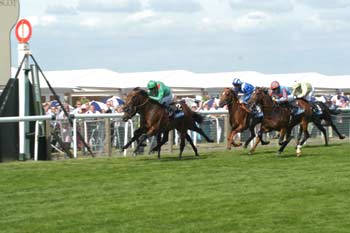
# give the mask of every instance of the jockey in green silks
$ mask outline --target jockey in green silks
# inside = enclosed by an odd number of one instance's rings
[[[173,111],[171,110],[174,110],[170,108],[170,105],[173,101],[173,96],[170,87],[166,86],[163,82],[150,80],[147,85],[148,90],[148,94],[150,98],[157,101],[161,104],[165,106],[168,110],[169,111],[169,115],[171,115]]]

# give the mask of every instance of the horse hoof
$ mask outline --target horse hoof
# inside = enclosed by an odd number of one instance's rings
[[[214,143],[216,141],[212,140],[209,140],[209,143]]]
[[[262,146],[263,145],[267,145],[270,144],[270,141],[261,141]]]
[[[227,147],[227,150],[231,150],[231,147]]]
[[[339,137],[341,140],[346,138],[347,137],[343,135]]]
[[[301,153],[297,153],[296,156],[299,157],[300,157],[302,153],[300,152]]]

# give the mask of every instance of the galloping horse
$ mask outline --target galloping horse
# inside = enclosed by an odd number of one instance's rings
[[[296,98],[296,103],[300,108],[304,109],[304,115],[300,126],[298,135],[297,140],[297,144],[299,147],[303,145],[310,136],[310,135],[307,129],[309,121],[310,122],[312,122],[322,133],[324,137],[326,145],[328,142],[326,133],[326,129],[322,126],[320,118],[317,117],[313,111],[310,103],[304,99],[300,98],[298,98],[297,100]],[[302,140],[300,142],[301,136],[304,132],[304,136]]]
[[[279,145],[281,146],[277,154],[281,154],[292,138],[291,136],[291,132],[294,126],[301,123],[303,118],[303,114],[298,116],[294,116],[289,108],[283,107],[274,103],[271,97],[268,95],[266,90],[262,88],[256,88],[249,101],[247,102],[250,104],[259,104],[264,114],[264,117],[261,124],[261,128],[258,133],[257,139],[254,145],[250,151],[250,154],[254,152],[258,144],[262,139],[262,134],[274,130],[280,131]],[[304,131],[307,131],[307,121],[303,120],[303,122],[301,125]],[[298,157],[301,153],[296,153]],[[283,141],[285,135],[286,137],[285,141]]]
[[[322,112],[321,116],[319,116],[319,117],[321,121],[324,120],[325,124],[323,125],[327,126],[331,126],[331,127],[337,134],[340,140],[341,139],[345,139],[345,136],[340,133],[337,128],[333,122],[332,117],[332,115],[337,115],[341,113],[342,112],[338,109],[330,109],[328,105],[327,104],[320,101],[316,101],[315,103],[321,108]]]
[[[322,120],[324,120],[326,124],[324,125],[330,125],[332,128],[338,135],[340,139],[344,139],[345,137],[344,135],[340,134],[340,133],[334,124],[332,120],[332,115],[336,115],[340,113],[339,112],[330,110],[327,105],[322,102],[318,101],[314,103],[321,107],[322,113],[321,115],[317,115],[313,112],[311,104],[306,101],[307,100],[301,99],[297,99],[297,103],[301,108],[305,109],[305,119],[308,121],[313,123],[322,133],[324,137],[325,145],[326,146],[328,146],[328,138],[326,132],[326,130],[322,124]],[[302,133],[301,127],[297,138],[297,144],[301,145],[302,146],[309,137],[309,134],[305,135],[304,133],[304,137],[303,140],[299,143]]]
[[[192,130],[197,132],[203,136],[208,142],[213,142],[197,125],[196,123],[201,123],[203,119],[201,115],[192,111],[183,101],[179,103],[184,114],[184,116],[179,118],[170,119],[166,110],[163,106],[156,101],[150,98],[145,90],[138,88],[134,88],[128,95],[126,99],[126,103],[123,109],[124,113],[123,120],[126,121],[132,118],[137,112],[140,116],[140,128],[134,132],[134,137],[122,148],[125,149],[130,146],[133,141],[139,139],[139,145],[141,144],[149,137],[157,135],[157,146],[151,150],[158,150],[158,158],[160,158],[160,151],[161,147],[168,139],[168,132],[173,129],[179,130],[180,138],[180,151],[179,158],[181,158],[185,144],[185,138],[191,144],[196,156],[198,156],[198,152],[191,138],[187,133],[187,130]],[[164,135],[162,140],[160,135]],[[135,153],[138,149],[136,147]]]
[[[244,144],[244,148],[248,148],[247,147],[249,143],[255,136],[255,126],[262,121],[258,119],[253,116],[248,109],[240,104],[237,94],[230,88],[224,88],[223,92],[220,97],[219,107],[223,107],[224,105],[228,105],[229,114],[229,120],[231,128],[231,131],[227,138],[227,149],[231,149],[231,145],[237,147],[241,146],[241,142],[237,143],[233,140],[236,134],[245,130],[249,128],[250,133],[250,137],[246,140]],[[264,141],[261,141],[263,145],[269,144]]]

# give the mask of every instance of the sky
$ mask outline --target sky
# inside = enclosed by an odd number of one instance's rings
[[[29,20],[33,26],[33,34],[30,45],[33,54],[45,70],[63,70],[97,68],[105,68],[120,72],[138,72],[168,70],[186,70],[199,73],[242,71],[254,71],[271,74],[282,73],[317,72],[328,75],[350,75],[350,0],[344,0],[68,0],[20,0],[21,17]],[[13,64],[17,64],[16,39],[12,35]]]

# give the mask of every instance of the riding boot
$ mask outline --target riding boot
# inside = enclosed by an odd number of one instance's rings
[[[260,106],[259,105],[255,105],[253,109],[254,113],[254,117],[259,119],[263,117],[264,115],[262,111]]]
[[[311,104],[312,108],[314,114],[320,116],[318,115],[322,115],[322,113],[323,113],[321,108],[318,104],[314,103]]]
[[[292,107],[292,112],[294,116],[298,116],[302,114],[302,112],[303,114],[305,110],[299,106],[294,102],[291,102],[290,104]]]
[[[174,105],[169,105],[169,107],[168,105],[166,109],[169,117],[172,118],[174,114],[175,110],[174,109]]]

